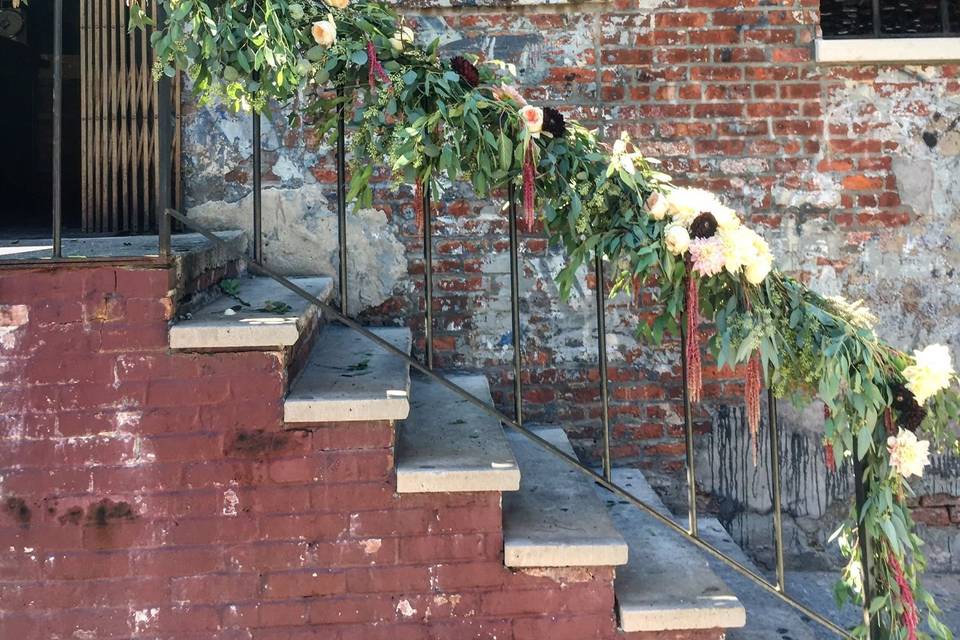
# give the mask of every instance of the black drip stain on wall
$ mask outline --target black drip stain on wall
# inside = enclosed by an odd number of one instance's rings
[[[137,517],[137,515],[126,501],[116,502],[109,499],[104,499],[90,506],[87,512],[87,524],[100,527],[105,527],[115,522],[134,521]]]
[[[5,504],[5,508],[7,512],[21,527],[25,528],[29,527],[32,516],[31,510],[25,501],[21,498],[11,496],[6,499]]]

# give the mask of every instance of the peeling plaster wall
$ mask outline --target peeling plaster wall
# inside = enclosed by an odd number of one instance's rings
[[[793,0],[775,5],[706,0],[694,6],[663,0],[579,2],[417,0],[398,4],[428,39],[439,37],[450,56],[465,50],[514,62],[529,99],[557,104],[565,113],[597,126],[608,139],[627,130],[680,181],[719,191],[768,236],[783,266],[822,292],[864,299],[881,317],[879,333],[903,349],[941,341],[960,354],[960,276],[956,273],[960,200],[960,67],[951,64],[925,67],[865,66],[820,67],[812,60],[817,21],[817,0]],[[498,202],[478,202],[468,189],[453,184],[439,200],[435,223],[435,345],[440,366],[485,371],[497,401],[511,408],[511,347],[506,217]],[[540,235],[521,235],[521,295],[526,419],[564,424],[584,458],[597,460],[599,405],[593,277],[584,272],[569,302],[560,302],[553,279],[563,259]],[[676,345],[654,348],[637,342],[632,333],[651,296],[645,292],[636,303],[623,298],[607,302],[614,456],[622,463],[644,468],[672,506],[683,507],[683,435]],[[336,272],[333,167],[331,149],[278,116],[264,127],[266,258],[289,272]],[[415,350],[422,351],[422,243],[413,223],[410,188],[395,189],[385,181],[376,189],[376,210],[350,219],[350,272],[368,277],[352,306],[371,322],[406,324],[420,334]],[[749,448],[732,430],[738,423],[742,383],[732,372],[708,372],[707,402],[696,414],[702,490],[743,542],[762,550],[769,526],[762,469],[748,470]],[[250,162],[249,119],[187,105],[185,116],[186,194],[191,213],[221,227],[247,225]],[[823,533],[842,512],[848,481],[825,474],[817,438],[822,418],[813,409],[784,416],[785,477],[791,493],[793,552],[823,559]],[[957,525],[936,528],[935,565],[956,567]],[[956,464],[943,463],[942,484],[956,492]]]

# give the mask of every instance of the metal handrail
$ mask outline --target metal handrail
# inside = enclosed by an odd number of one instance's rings
[[[854,638],[850,633],[827,618],[786,594],[782,519],[780,450],[777,401],[772,389],[768,390],[776,579],[774,583],[700,538],[697,515],[693,417],[688,382],[689,375],[683,322],[681,326],[680,354],[682,370],[685,448],[688,491],[688,529],[683,527],[613,481],[609,415],[609,386],[606,349],[605,284],[603,257],[599,252],[594,257],[596,300],[598,363],[601,396],[602,468],[600,474],[523,426],[521,328],[520,324],[517,204],[516,189],[511,180],[507,188],[510,254],[511,319],[513,334],[514,417],[509,416],[434,371],[433,308],[433,269],[431,181],[426,179],[422,192],[424,266],[424,363],[364,327],[348,315],[346,194],[347,190],[345,147],[346,126],[344,97],[346,87],[338,87],[338,134],[336,154],[340,309],[335,309],[265,265],[261,237],[254,238],[254,254],[250,267],[255,273],[269,277],[309,302],[324,310],[327,315],[367,338],[430,378],[487,413],[644,512],[682,537],[838,636],[844,638]],[[165,207],[160,227],[159,246],[170,248],[171,219],[215,242],[223,244],[223,240],[174,209]],[[261,175],[259,168],[260,146],[259,115],[254,113],[254,234],[262,236]],[[862,565],[866,595],[872,594],[872,570],[869,547],[862,548]],[[862,467],[855,465],[857,509],[862,506],[866,493],[866,481]],[[862,616],[871,640],[879,637],[877,617],[869,613],[867,596]]]
[[[587,467],[576,458],[541,437],[495,407],[485,402],[362,325],[262,263],[251,262],[248,267],[259,275],[269,277],[306,301],[319,307],[328,316],[360,334],[395,356],[401,358],[410,366],[520,434],[614,494],[638,508],[687,541],[722,562],[766,591],[842,638],[854,639],[852,635],[844,629],[806,605],[790,597],[764,577],[699,537],[692,535],[683,527],[651,505],[632,494],[629,490]],[[176,211],[169,209],[165,213],[185,227],[202,235],[212,242],[222,245],[226,244],[223,239]]]

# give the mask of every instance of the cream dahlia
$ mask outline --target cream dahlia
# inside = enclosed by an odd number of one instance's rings
[[[925,466],[929,464],[929,442],[925,440],[918,440],[914,433],[901,429],[896,437],[890,436],[887,441],[887,446],[890,457],[891,467],[904,478],[908,478],[912,475],[922,477]]]
[[[903,370],[903,375],[906,381],[906,386],[914,395],[918,403],[923,404],[926,400],[942,390],[948,388],[955,373],[951,361],[950,351],[946,345],[935,344],[929,346],[922,350],[916,350],[914,354],[915,364],[907,367]]]

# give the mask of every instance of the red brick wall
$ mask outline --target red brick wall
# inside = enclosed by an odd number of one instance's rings
[[[408,640],[480,638],[577,640],[614,637],[612,568],[510,571],[503,567],[500,493],[395,495],[393,469],[394,428],[390,423],[348,423],[285,431],[280,422],[288,354],[251,352],[203,354],[170,353],[165,332],[173,307],[168,271],[103,268],[0,271],[0,556],[0,638],[74,638],[239,639],[276,640],[307,637]],[[716,638],[715,631],[686,638]]]

